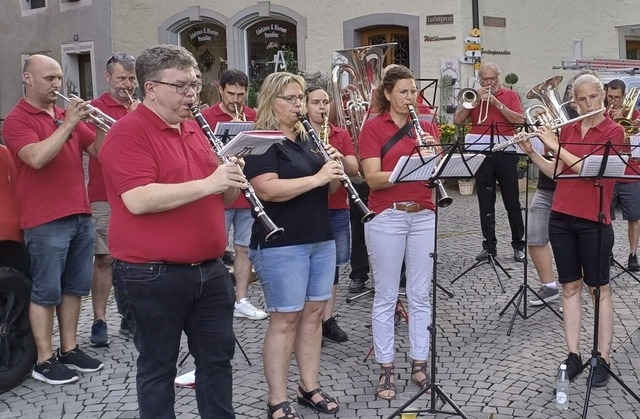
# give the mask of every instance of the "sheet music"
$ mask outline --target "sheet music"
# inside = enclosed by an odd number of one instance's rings
[[[638,158],[640,158],[640,135],[634,135],[629,137],[631,148],[631,157]]]
[[[465,135],[465,146],[466,150],[473,151],[490,151],[491,146],[490,142],[490,138],[491,138],[489,134],[471,134],[469,133]]]
[[[624,177],[625,170],[629,156],[625,156],[609,155],[606,164],[605,170],[603,176],[616,178],[620,177]],[[589,155],[583,160],[581,169],[579,175],[581,177],[597,177],[600,173],[601,168],[604,156],[600,155]]]
[[[218,137],[225,136],[232,138],[239,133],[245,131],[252,131],[255,127],[255,122],[229,121],[227,122],[218,122],[215,127],[214,131],[214,135]]]
[[[486,156],[483,154],[453,154],[440,173],[439,178],[456,178],[473,177],[484,160]]]
[[[414,156],[401,156],[393,170],[389,178],[389,182],[394,183],[398,181],[412,181],[427,180],[432,177],[433,172],[436,165],[440,160],[440,155],[426,156],[412,155]]]
[[[249,155],[257,155],[262,154],[273,144],[278,143],[286,139],[283,132],[279,131],[245,131],[239,133],[225,145],[220,149],[219,154],[229,157],[232,156],[243,157]]]

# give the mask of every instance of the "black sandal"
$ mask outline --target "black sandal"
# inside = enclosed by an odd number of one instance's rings
[[[297,413],[293,411],[289,401],[285,401],[272,406],[267,401],[267,407],[268,419],[302,419]],[[284,416],[280,416],[276,418],[272,415],[278,410],[282,409]]]
[[[382,366],[382,371],[379,377],[379,381],[384,378],[383,382],[378,384],[376,388],[376,396],[381,399],[387,400],[391,400],[395,399],[396,395],[396,390],[395,383],[391,381],[391,377],[394,376],[394,367],[396,366],[392,365],[387,367]],[[390,396],[386,396],[382,395],[382,391],[391,391],[394,393]]]
[[[427,371],[428,365],[426,361],[419,364],[414,361],[413,363],[412,361],[411,381],[421,387],[422,390],[427,389],[430,385],[430,377]],[[424,374],[425,378],[421,380],[414,378],[414,375],[421,373]]]
[[[334,414],[339,411],[339,407],[337,403],[336,399],[330,396],[326,393],[319,387],[309,392],[304,391],[299,385],[298,390],[301,395],[297,396],[297,402],[301,405],[305,405],[310,407],[317,412],[328,414]],[[320,394],[324,399],[316,403],[312,399],[316,394]],[[328,408],[329,403],[335,403],[336,407],[332,409]]]

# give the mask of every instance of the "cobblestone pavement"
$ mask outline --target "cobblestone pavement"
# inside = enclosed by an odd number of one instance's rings
[[[481,247],[476,196],[462,196],[450,190],[454,203],[439,213],[438,246],[438,283],[455,295],[450,298],[439,290],[437,294],[436,357],[437,379],[442,389],[468,417],[477,419],[581,417],[585,397],[587,372],[571,383],[570,410],[562,413],[556,410],[553,395],[556,368],[566,355],[561,320],[547,307],[538,312],[527,306],[525,318],[517,315],[510,336],[507,331],[515,308],[507,304],[524,283],[523,265],[513,261],[508,223],[500,198],[497,205],[498,260],[511,278],[499,270],[497,276],[489,264],[481,264],[452,284],[452,280],[475,262],[474,257]],[[88,347],[91,319],[91,301],[85,298],[80,324],[80,342],[89,353],[105,360],[104,371],[83,375],[78,383],[54,387],[27,377],[22,384],[0,396],[0,418],[133,418],[137,416],[135,383],[136,353],[132,341],[117,335],[119,320],[112,301],[108,310],[111,341],[110,348],[94,349]],[[339,324],[349,335],[349,341],[341,344],[328,341],[323,349],[320,382],[326,391],[340,400],[339,418],[386,418],[403,404],[401,398],[415,393],[419,389],[410,381],[406,322],[400,322],[396,329],[396,364],[398,399],[393,401],[377,400],[374,395],[379,369],[372,359],[363,360],[371,345],[370,315],[372,298],[369,294],[348,304],[348,269],[342,268],[337,310]],[[615,329],[612,369],[636,394],[640,394],[640,331],[636,331],[640,318],[640,282],[625,273],[613,281]],[[238,340],[252,365],[248,365],[241,351],[237,349],[234,361],[234,402],[238,418],[265,417],[266,384],[262,372],[262,340],[268,321],[235,320],[235,328]],[[640,405],[613,379],[606,388],[592,389],[588,418],[637,418]],[[585,293],[581,342],[583,359],[588,359],[592,345],[593,317],[590,300]],[[176,389],[176,411],[179,418],[198,417],[193,389]],[[628,254],[625,222],[617,220],[615,255],[625,265]],[[250,298],[257,305],[264,306],[260,287],[254,283],[250,288]],[[533,265],[528,263],[527,284],[537,291],[539,286]],[[294,365],[289,378],[290,400],[294,399],[298,376]],[[423,413],[419,417],[456,418],[453,413]],[[419,408],[428,409],[432,406],[429,396],[422,396],[417,403]],[[302,406],[297,410],[306,418],[317,417],[311,409]],[[193,369],[193,359],[188,357],[179,374]],[[438,403],[434,408],[452,412],[451,406]],[[550,304],[555,311],[560,307],[557,301]],[[519,304],[520,313],[524,314],[525,305]],[[182,354],[187,352],[184,338]],[[500,281],[504,284],[505,292],[501,292]]]

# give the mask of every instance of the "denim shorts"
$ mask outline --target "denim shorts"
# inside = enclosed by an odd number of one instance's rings
[[[330,221],[333,229],[335,244],[336,242],[336,265],[342,265],[348,263],[350,259],[350,209],[338,209],[336,210],[330,210],[329,214],[330,216]]]
[[[79,296],[86,296],[90,293],[92,277],[93,245],[95,233],[94,227],[90,214],[81,214],[61,218],[24,231],[25,242],[31,258],[31,269],[33,282],[31,294],[31,301],[39,305],[50,307],[58,305],[61,301],[62,295]]]
[[[225,220],[227,235],[229,237],[231,225],[233,225],[233,244],[246,247],[249,246],[252,226],[254,221],[250,209],[225,209]]]
[[[554,190],[542,189],[538,189],[533,198],[529,210],[527,222],[527,243],[531,246],[546,246],[549,242],[549,219],[551,211],[551,205],[553,201]]]
[[[269,248],[249,249],[249,258],[254,265],[257,276],[262,286],[268,312],[296,312],[302,310],[306,301],[328,301],[332,295],[332,289],[336,263],[335,246],[334,240],[322,242]]]

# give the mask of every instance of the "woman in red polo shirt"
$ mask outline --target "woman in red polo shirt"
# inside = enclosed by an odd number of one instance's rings
[[[375,294],[372,312],[372,328],[376,360],[382,368],[376,394],[381,399],[395,399],[394,366],[394,317],[403,260],[406,264],[407,292],[410,319],[409,326],[410,356],[412,360],[411,380],[423,388],[430,384],[426,363],[429,352],[429,333],[427,327],[431,321],[430,289],[433,261],[429,255],[434,249],[435,216],[432,192],[424,183],[416,181],[393,184],[389,182],[390,174],[401,156],[411,155],[418,144],[417,135],[413,127],[383,154],[384,145],[406,124],[411,122],[407,105],[415,105],[418,90],[410,70],[402,66],[396,66],[387,70],[374,99],[381,114],[365,123],[360,135],[360,157],[365,176],[370,187],[369,207],[378,214],[373,220],[365,225],[366,242],[375,279]],[[426,143],[436,143],[434,127],[426,121],[420,121]]]

